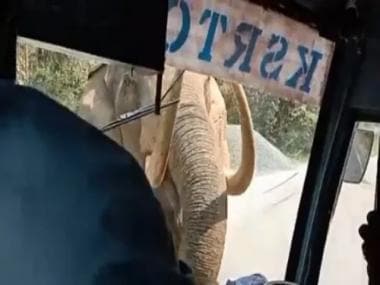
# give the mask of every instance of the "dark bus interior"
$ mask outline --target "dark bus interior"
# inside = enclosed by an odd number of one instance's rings
[[[336,45],[325,92],[322,100],[320,113],[293,237],[285,279],[301,285],[317,285],[329,225],[339,193],[343,171],[355,129],[359,121],[380,123],[380,97],[376,95],[380,87],[380,17],[380,1],[371,0],[249,0],[318,29],[321,36],[334,41]],[[165,38],[168,7],[167,1],[155,1],[91,0],[67,0],[63,1],[33,0],[5,0],[0,11],[0,78],[15,81],[16,73],[16,40],[18,36],[32,39],[44,43],[62,47],[71,51],[87,54],[100,58],[105,62],[109,60],[144,67],[159,75],[163,72],[165,59]],[[117,45],[107,44],[117,41]],[[374,201],[374,206],[380,201]]]

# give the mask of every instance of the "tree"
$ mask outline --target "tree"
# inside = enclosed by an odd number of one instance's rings
[[[25,44],[18,44],[17,57],[17,79],[20,84],[24,84],[33,87],[42,91],[49,96],[67,107],[73,111],[77,108],[90,69],[95,63],[77,59],[61,53],[51,51]]]
[[[294,158],[306,158],[310,152],[318,114],[318,108],[301,104],[268,94],[252,88],[245,88],[251,109],[255,129],[278,148],[287,155]],[[78,106],[90,69],[97,63],[76,59],[64,54],[54,52],[25,44],[18,44],[17,70],[19,83],[35,87],[75,112]],[[234,98],[231,93],[233,89],[227,81],[217,80],[226,103],[228,114],[228,123],[233,124],[239,124],[239,112]]]
[[[293,158],[302,159],[307,158],[311,150],[315,129],[318,117],[319,108],[315,106],[306,105],[275,96],[253,88],[245,88],[252,115],[254,128],[268,140],[278,148],[285,154]],[[239,115],[238,110],[231,94],[232,90],[226,81],[218,80],[221,91],[225,99],[228,116],[228,122],[231,124],[237,124],[239,121]]]

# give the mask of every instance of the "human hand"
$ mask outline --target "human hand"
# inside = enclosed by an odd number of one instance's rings
[[[367,219],[368,223],[361,226],[359,230],[359,233],[363,240],[362,251],[363,249],[363,254],[367,262],[367,268],[368,274],[372,284],[380,284],[380,222],[380,213],[376,211],[372,211],[367,215]]]

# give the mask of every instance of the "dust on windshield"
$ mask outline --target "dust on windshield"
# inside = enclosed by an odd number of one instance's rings
[[[217,279],[224,285],[226,281],[257,273],[263,274],[270,280],[278,280],[284,277],[295,221],[319,112],[319,106],[310,106],[287,100],[260,90],[245,87],[253,123],[256,154],[255,175],[248,189],[241,195],[228,197],[227,229],[222,259]],[[320,284],[365,284],[366,280],[365,264],[360,251],[360,242],[357,229],[365,220],[366,213],[371,209],[373,200],[375,155],[369,161],[369,168],[361,184],[344,184],[330,229],[321,275]],[[18,82],[41,90],[74,112],[78,111],[89,74],[98,63],[78,59],[25,44],[18,44]],[[241,134],[238,108],[231,94],[232,90],[229,82],[217,79],[218,85],[223,96],[227,112],[227,122],[225,137],[228,143],[228,150],[232,168],[238,168],[241,163]]]

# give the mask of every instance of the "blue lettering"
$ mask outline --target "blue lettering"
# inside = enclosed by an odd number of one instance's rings
[[[323,58],[323,54],[317,51],[313,50],[311,53],[312,59],[310,64],[307,63],[306,57],[309,53],[309,49],[303,46],[299,46],[298,51],[301,59],[302,65],[293,76],[288,79],[285,84],[290,87],[297,88],[299,79],[303,76],[306,75],[303,83],[299,89],[303,91],[309,93],[310,91],[310,85],[312,81],[313,76],[319,61]]]
[[[268,50],[272,49],[276,44],[280,43],[281,47],[279,51],[273,52],[268,52],[263,58],[262,63],[261,61],[260,72],[262,77],[268,79],[272,79],[278,81],[279,75],[281,71],[283,66],[282,64],[280,65],[272,71],[268,73],[267,66],[268,64],[279,61],[283,60],[288,50],[288,41],[283,37],[273,34],[269,42],[268,46]]]
[[[261,34],[262,34],[262,30],[250,24],[246,23],[241,23],[237,28],[234,39],[235,45],[235,51],[233,55],[229,59],[225,60],[224,65],[225,67],[230,68],[236,63],[241,56],[245,53],[243,61],[239,67],[239,70],[243,72],[249,73],[251,70],[250,62],[258,39]],[[243,43],[241,35],[246,33],[252,33],[248,44]]]
[[[166,50],[169,50],[169,52],[173,53],[177,51],[183,46],[187,39],[189,35],[191,23],[190,10],[186,1],[182,0],[169,0],[169,11],[173,8],[174,8],[178,6],[178,2],[180,2],[179,8],[181,9],[182,15],[182,26],[180,31],[177,37],[173,42],[169,44],[168,42],[166,45]]]
[[[211,18],[211,19],[208,32],[206,38],[204,46],[201,52],[199,53],[198,58],[205,61],[210,62],[212,58],[212,46],[214,41],[217,28],[220,18],[220,22],[222,27],[222,32],[225,33],[227,29],[227,17],[218,13],[212,11],[208,9],[206,9],[203,13],[199,22],[201,25],[205,23],[207,19]]]

